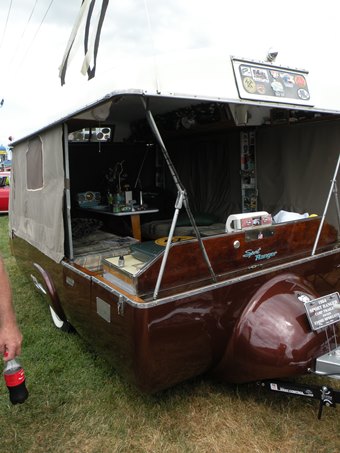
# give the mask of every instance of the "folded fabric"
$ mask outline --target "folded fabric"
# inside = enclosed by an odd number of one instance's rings
[[[301,214],[293,212],[283,211],[285,210],[280,210],[273,218],[274,222],[276,223],[280,223],[297,220],[310,217],[308,213]]]

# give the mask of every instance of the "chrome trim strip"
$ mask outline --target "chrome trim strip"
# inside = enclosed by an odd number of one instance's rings
[[[75,267],[65,261],[62,261],[61,263],[64,267],[73,272],[83,277],[88,280],[91,280],[91,276],[82,271]]]
[[[32,280],[34,285],[37,289],[39,291],[45,296],[47,295],[47,293],[44,288],[43,286],[33,274],[30,274],[30,276]]]
[[[109,292],[113,294],[119,298],[119,296],[123,293],[121,293],[107,284],[95,277],[92,277],[92,281],[97,284],[104,289]],[[134,304],[137,306],[141,305],[139,304],[134,301],[127,298],[128,303],[130,303],[131,305],[135,305]]]
[[[274,272],[280,271],[313,261],[319,259],[336,254],[340,254],[340,248],[335,248],[335,249],[316,255],[303,258],[265,269],[249,273],[244,275],[220,282],[214,283],[170,296],[147,302],[139,303],[126,297],[126,303],[136,308],[143,309],[148,309],[160,305],[176,301],[181,299],[195,296],[199,294],[229,286]],[[119,296],[121,293],[103,282],[92,276],[92,280],[108,291],[117,296]]]
[[[110,282],[124,291],[130,294],[135,296],[137,295],[135,287],[133,284],[130,284],[109,273],[103,273],[103,278]]]

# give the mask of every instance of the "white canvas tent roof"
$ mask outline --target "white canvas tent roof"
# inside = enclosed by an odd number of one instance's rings
[[[311,96],[309,105],[298,105],[294,103],[282,103],[282,99],[266,101],[244,99],[240,98],[235,80],[231,57],[217,49],[206,49],[186,51],[179,53],[126,61],[114,67],[111,73],[98,76],[90,82],[84,82],[84,90],[75,95],[72,84],[64,86],[61,92],[59,103],[56,107],[56,112],[64,112],[52,118],[48,124],[42,125],[41,130],[62,122],[114,96],[125,94],[138,94],[155,98],[163,98],[160,103],[153,101],[154,113],[158,113],[157,108],[165,109],[173,106],[167,107],[164,101],[164,97],[169,99],[196,100],[205,100],[235,104],[260,106],[270,108],[274,107],[334,113],[340,113],[340,102],[334,96],[329,86],[319,74],[308,74],[308,80]],[[72,104],[65,113],[65,106],[70,105],[69,98],[73,99]],[[287,65],[281,67],[294,70]],[[128,114],[131,120],[131,109]]]

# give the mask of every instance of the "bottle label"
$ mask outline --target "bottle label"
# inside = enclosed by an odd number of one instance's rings
[[[16,372],[12,374],[5,374],[4,376],[6,385],[9,387],[12,387],[17,386],[21,384],[25,381],[25,376],[24,369],[22,368]]]

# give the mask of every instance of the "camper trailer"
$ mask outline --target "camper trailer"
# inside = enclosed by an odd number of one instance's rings
[[[216,65],[206,65],[210,73],[189,82],[191,68],[178,74],[168,64],[158,70],[159,83],[154,88],[151,82],[140,88],[118,89],[14,143],[10,203],[10,239],[12,251],[18,263],[47,301],[54,324],[63,331],[73,328],[129,381],[145,392],[156,392],[199,375],[208,374],[225,383],[272,382],[271,389],[280,388],[277,379],[289,379],[306,374],[340,377],[337,323],[340,316],[340,283],[339,212],[336,181],[339,166],[340,120],[339,112],[315,105],[307,71],[278,66],[265,62],[226,57]]]

